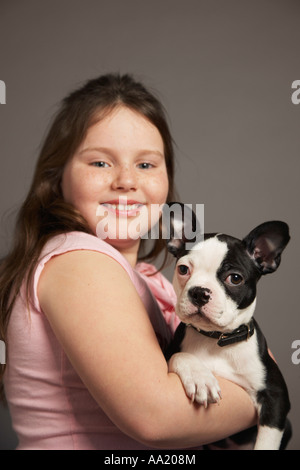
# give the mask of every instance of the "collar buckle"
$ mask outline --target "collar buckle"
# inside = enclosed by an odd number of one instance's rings
[[[251,336],[251,330],[249,322],[247,325],[246,325],[248,329],[246,341],[248,341]]]

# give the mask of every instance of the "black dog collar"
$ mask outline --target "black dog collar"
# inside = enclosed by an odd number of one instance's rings
[[[243,324],[231,332],[227,333],[223,333],[219,331],[207,331],[197,328],[191,324],[186,325],[194,328],[198,332],[206,336],[211,338],[218,339],[217,344],[221,347],[240,342],[247,340],[253,335],[255,330],[254,322],[252,318],[248,324]]]

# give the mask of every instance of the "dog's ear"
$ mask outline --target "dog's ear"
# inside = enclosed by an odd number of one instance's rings
[[[192,244],[197,240],[197,236],[200,232],[200,225],[195,214],[189,205],[184,204],[177,202],[165,203],[162,210],[163,228],[163,238],[167,240],[167,247],[169,252],[177,258],[181,257],[188,251],[186,245],[187,243]]]
[[[276,271],[280,264],[281,260],[281,255],[290,240],[289,229],[288,225],[286,223],[279,221],[270,221],[272,222],[267,222],[260,225],[250,232],[248,236],[244,238],[243,242],[246,248],[248,253],[260,271],[262,275]]]

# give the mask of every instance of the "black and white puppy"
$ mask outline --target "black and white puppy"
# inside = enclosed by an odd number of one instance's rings
[[[223,234],[206,234],[203,241],[197,242],[187,251],[184,221],[184,217],[179,220],[171,219],[172,224],[176,224],[175,234],[168,241],[168,249],[177,259],[173,283],[177,296],[176,312],[182,323],[177,328],[172,346],[167,354],[169,361],[169,370],[179,375],[188,396],[196,402],[205,406],[209,403],[218,403],[222,395],[216,376],[221,376],[242,386],[250,395],[258,411],[258,429],[255,450],[279,449],[284,431],[290,406],[287,387],[278,366],[269,355],[266,341],[257,323],[253,318],[256,302],[256,286],[261,276],[275,271],[279,266],[282,253],[290,238],[287,224],[277,221],[263,223],[253,230],[242,240]],[[182,233],[182,237],[178,238],[178,232]],[[182,223],[182,230],[178,227]]]

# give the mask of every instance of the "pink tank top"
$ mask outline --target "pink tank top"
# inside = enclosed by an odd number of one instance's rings
[[[162,348],[169,342],[179,322],[174,312],[176,298],[172,285],[159,273],[149,276],[155,272],[155,268],[145,263],[139,263],[134,270],[124,257],[110,245],[94,236],[79,232],[73,232],[57,236],[49,241],[44,248],[35,272],[33,287],[33,304],[28,311],[24,298],[24,286],[13,308],[8,330],[8,362],[4,380],[6,394],[12,419],[13,427],[19,438],[18,450],[56,449],[105,450],[146,449],[146,447],[121,432],[110,420],[92,397],[73,368],[53,332],[46,317],[41,309],[37,293],[37,287],[40,275],[47,261],[53,256],[75,250],[91,250],[106,254],[116,260],[127,272],[145,306]]]

